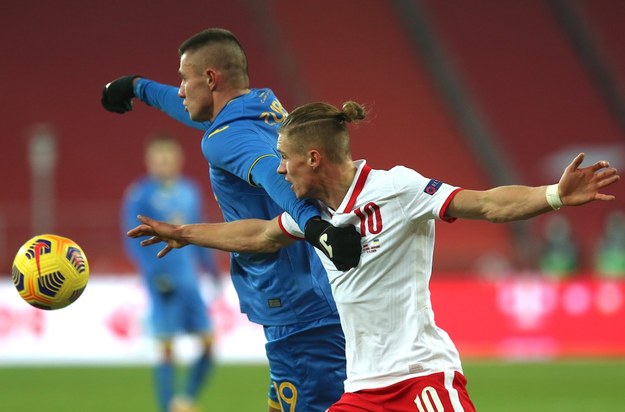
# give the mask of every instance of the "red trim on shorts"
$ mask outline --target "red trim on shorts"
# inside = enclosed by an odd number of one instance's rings
[[[278,223],[281,230],[287,237],[297,240],[301,240],[304,239],[304,238],[294,235],[287,231],[282,221],[282,215],[281,213],[278,217]]]
[[[366,163],[362,169],[360,174],[357,179],[354,189],[346,206],[343,213],[350,213],[359,195],[363,189],[368,175],[372,169]]]
[[[439,218],[444,221],[450,223],[454,222],[458,218],[447,218],[444,216],[448,207],[452,200],[463,188],[457,188],[450,194],[441,208],[439,215]]]

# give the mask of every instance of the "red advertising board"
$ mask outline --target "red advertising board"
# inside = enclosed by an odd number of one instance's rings
[[[455,280],[436,279],[431,282],[432,301],[438,325],[447,331],[456,344],[462,356],[517,357],[604,356],[625,356],[625,282],[585,278],[562,281],[550,280],[534,276],[515,276],[501,280]]]

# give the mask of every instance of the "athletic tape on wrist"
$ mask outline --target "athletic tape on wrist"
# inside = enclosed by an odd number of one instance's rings
[[[559,210],[563,205],[563,204],[559,195],[559,189],[558,184],[548,185],[546,191],[546,199],[549,205],[555,210]]]

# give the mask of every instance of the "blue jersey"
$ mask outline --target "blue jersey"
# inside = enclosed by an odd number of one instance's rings
[[[249,218],[272,219],[285,210],[303,227],[310,218],[320,214],[311,201],[297,200],[289,185],[276,171],[281,161],[276,149],[278,127],[286,113],[272,91],[268,89],[255,89],[230,101],[218,114],[213,122],[194,122],[189,119],[176,88],[141,78],[135,85],[135,95],[145,103],[158,108],[174,118],[190,126],[204,131],[202,142],[202,151],[210,166],[211,185],[226,222]],[[316,320],[336,312],[326,273],[311,246],[305,242],[298,242],[275,253],[231,253],[231,276],[240,300],[241,309],[251,321],[267,326],[285,325]]]
[[[196,184],[185,178],[179,178],[170,184],[164,184],[149,176],[140,179],[130,185],[124,196],[122,210],[123,234],[140,223],[137,219],[138,214],[149,216],[156,219],[178,224],[187,223],[196,223],[201,221],[201,211],[202,203],[199,189]],[[168,254],[162,258],[157,258],[156,254],[164,246],[160,244],[143,247],[135,240],[124,236],[126,249],[130,258],[135,262],[146,281],[150,292],[154,292],[158,276],[166,275],[176,287],[182,290],[193,288],[197,289],[197,271],[203,269],[217,275],[216,268],[212,254],[209,250],[191,245]]]

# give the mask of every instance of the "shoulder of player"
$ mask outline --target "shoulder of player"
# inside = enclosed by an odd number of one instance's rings
[[[176,184],[180,187],[187,190],[198,191],[200,190],[200,185],[197,180],[191,177],[186,175],[181,175],[177,180]]]
[[[257,125],[258,120],[247,118],[237,118],[226,121],[216,123],[204,133],[204,139],[210,143],[214,144],[225,139],[231,140],[237,138],[244,138],[256,135],[260,136],[264,134],[264,131]]]
[[[388,194],[393,193],[397,194],[419,190],[427,184],[428,179],[413,169],[401,165],[397,165],[387,170],[376,169],[372,169],[369,174],[365,186],[365,190],[372,190],[379,193],[382,191]]]
[[[383,169],[371,169],[367,177],[367,183],[375,182],[377,184],[375,185],[392,184],[397,181],[413,181],[416,179],[423,178],[423,176],[414,170],[410,168],[401,165],[397,165],[387,170]]]
[[[232,99],[224,106],[215,119],[215,123],[219,123],[246,120],[257,120],[255,116],[267,110],[271,110],[279,101],[271,89],[266,88],[262,89],[253,89],[246,93]]]
[[[138,202],[150,196],[153,191],[153,180],[148,176],[143,176],[132,181],[126,188],[124,192],[123,197],[125,202]]]
[[[135,193],[148,191],[151,190],[155,183],[154,179],[147,175],[135,179],[129,184],[127,188],[127,192],[135,192]]]

